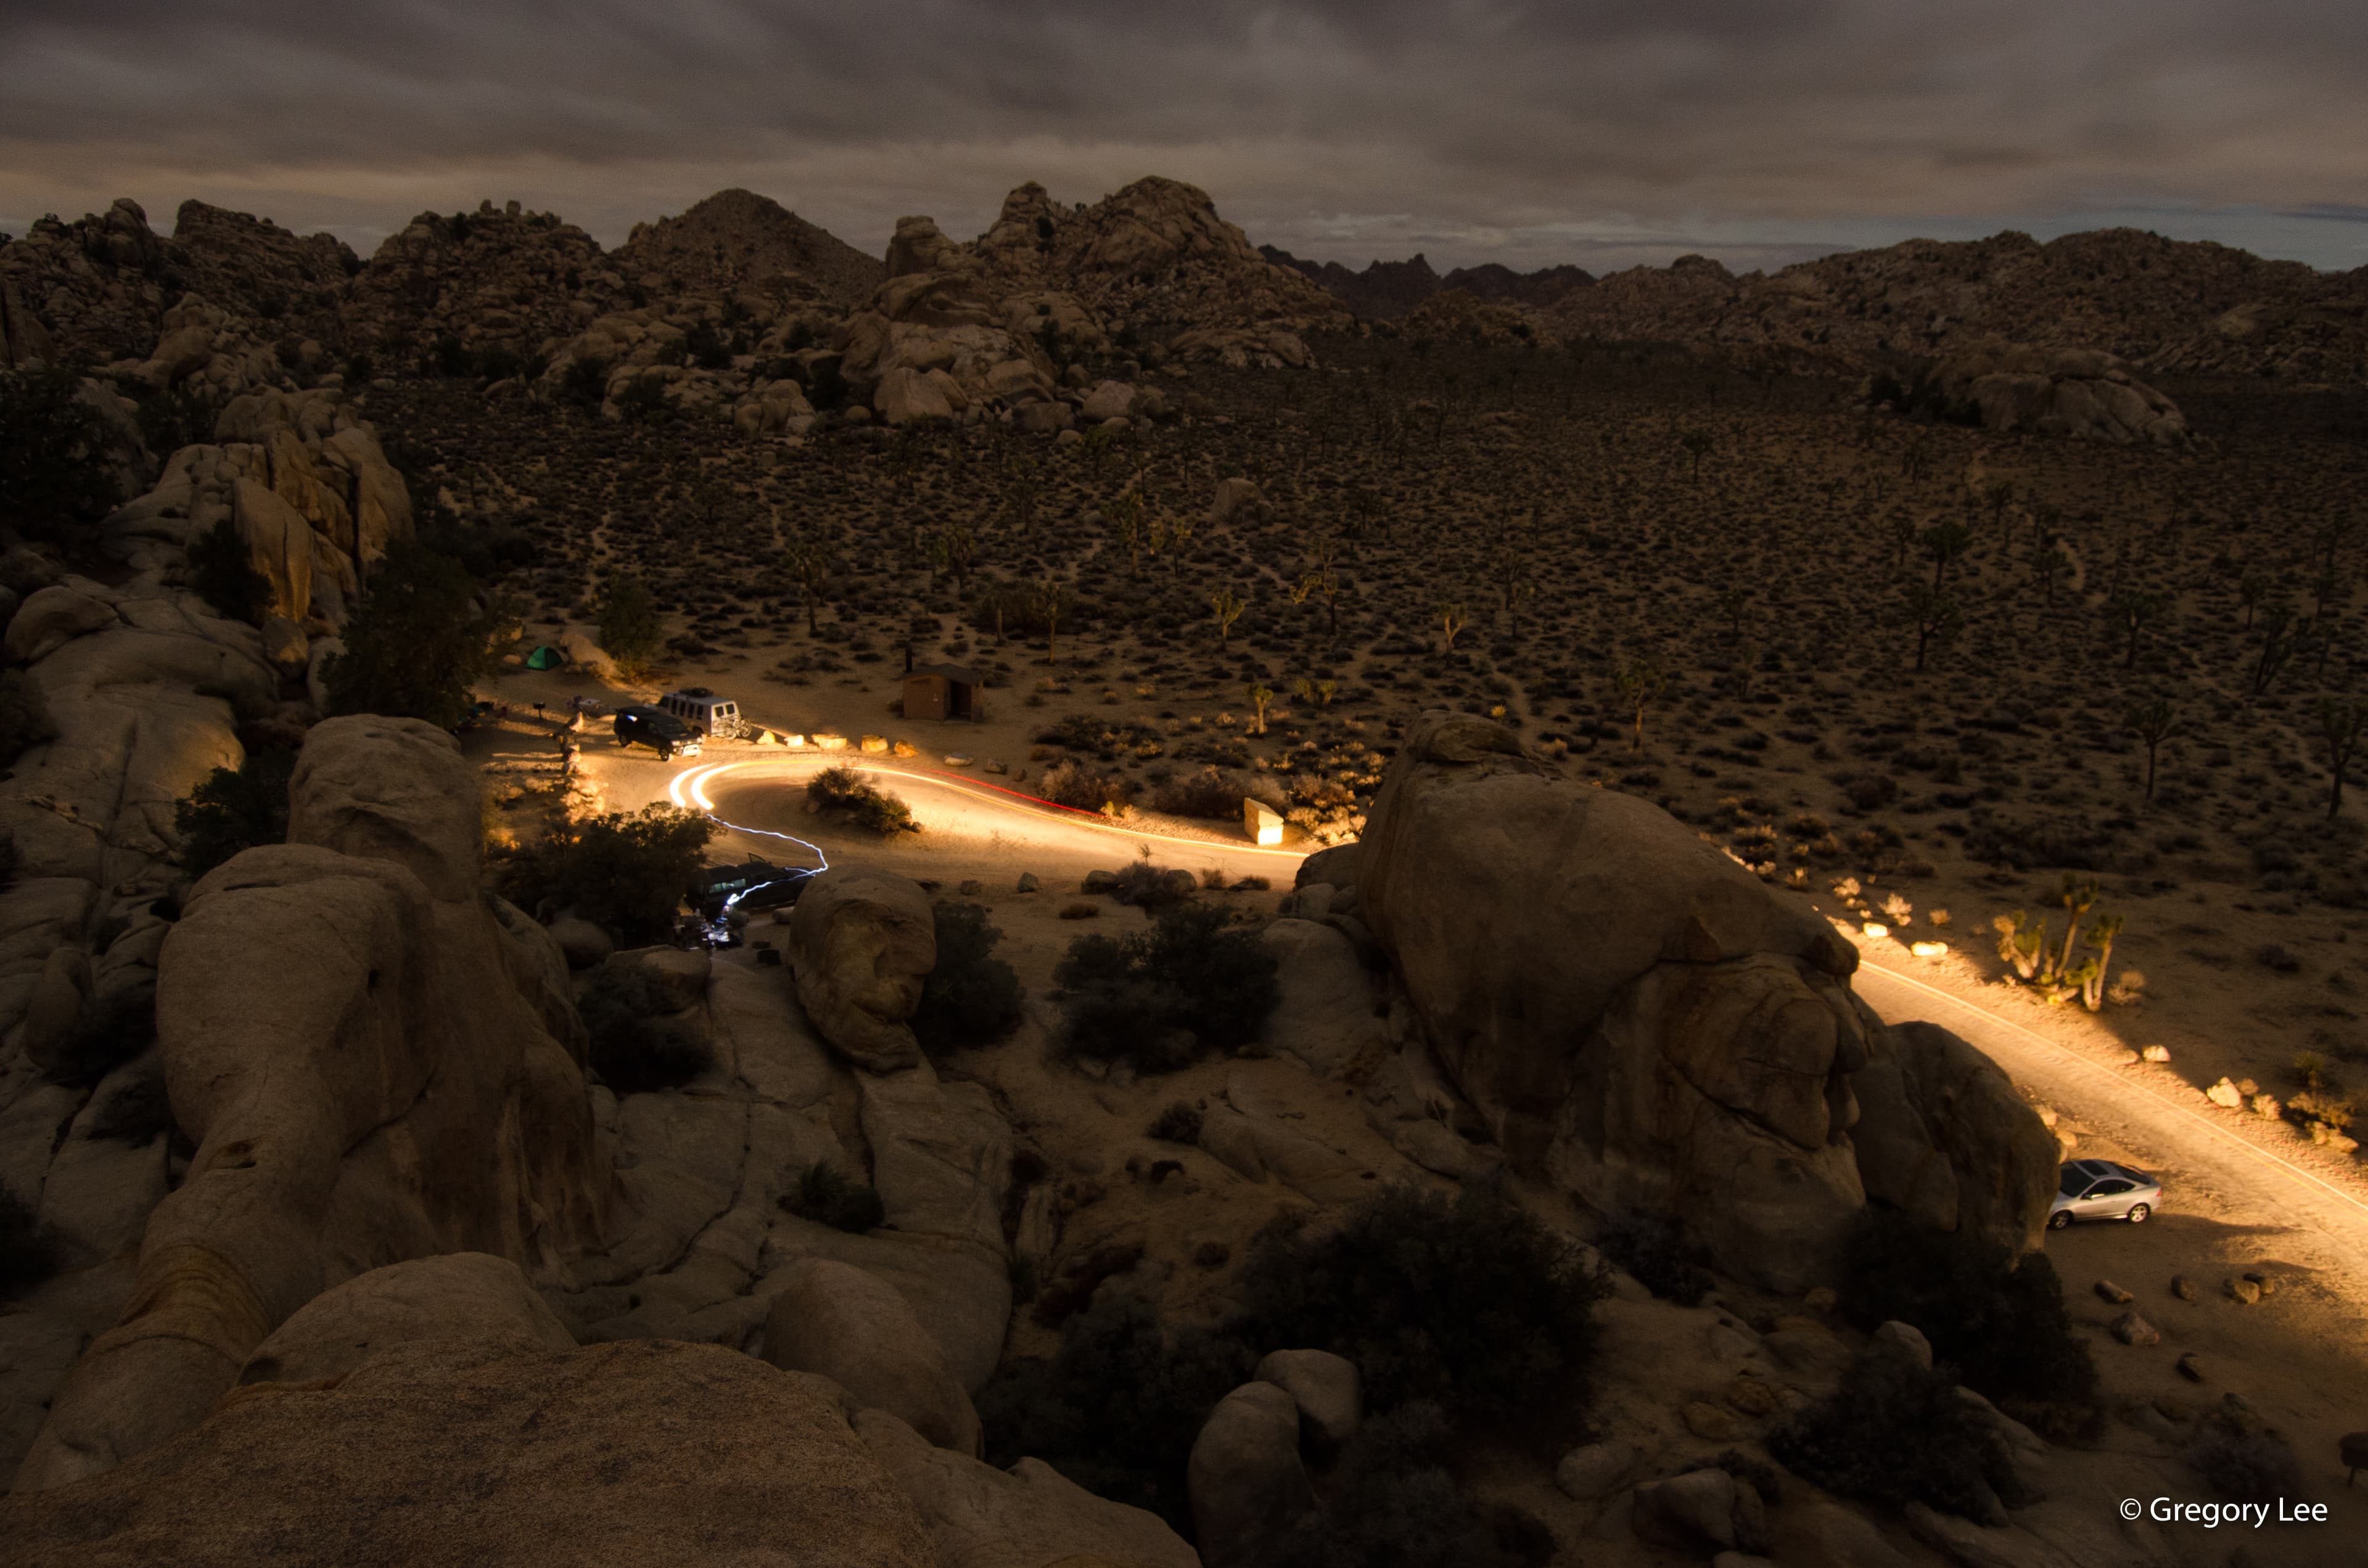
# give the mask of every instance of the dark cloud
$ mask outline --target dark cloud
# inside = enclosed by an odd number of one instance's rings
[[[1030,176],[1077,200],[1149,171],[1196,180],[1257,237],[1350,263],[1426,248],[1437,262],[1623,264],[1699,248],[1744,266],[1923,233],[1952,237],[2012,225],[2047,233],[2145,210],[2160,228],[2343,267],[2368,262],[2358,224],[2329,220],[2368,180],[2368,119],[2357,104],[2368,52],[2368,8],[2351,0],[1330,0],[1156,7],[1066,0],[908,0],[895,7],[745,0],[424,0],[326,6],[279,0],[7,0],[0,35],[0,226],[131,193],[157,209],[194,193],[369,243],[421,208],[512,197],[563,212],[606,239],[726,184],[748,184],[874,249],[901,211],[931,211],[955,232],[983,227],[1008,186]]]

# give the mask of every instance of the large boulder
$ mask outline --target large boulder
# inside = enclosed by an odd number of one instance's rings
[[[1199,1433],[1188,1460],[1187,1482],[1198,1544],[1206,1568],[1244,1568],[1257,1561],[1264,1545],[1279,1538],[1315,1505],[1313,1489],[1300,1454],[1300,1415],[1292,1394],[1269,1381],[1243,1384],[1219,1402]]]
[[[298,1310],[260,1345],[239,1371],[238,1383],[339,1381],[382,1349],[396,1343],[438,1341],[508,1353],[575,1349],[576,1342],[529,1284],[516,1262],[482,1253],[460,1253],[393,1264],[363,1274],[326,1291]]]
[[[1287,1349],[1268,1353],[1254,1370],[1258,1380],[1280,1387],[1291,1395],[1298,1410],[1302,1436],[1317,1454],[1338,1453],[1355,1434],[1361,1421],[1361,1381],[1355,1363],[1337,1354],[1316,1349]]]
[[[1155,1514],[1091,1494],[1040,1460],[1023,1457],[1008,1472],[930,1443],[885,1410],[862,1410],[853,1418],[853,1429],[918,1512],[943,1568],[1201,1568],[1201,1558]]]
[[[2184,416],[2169,397],[2136,379],[2129,363],[2103,350],[2039,347],[1987,336],[1953,346],[1933,369],[1932,383],[1944,404],[1996,431],[2072,437],[2116,443],[2172,447],[2184,445],[2191,436]]]
[[[927,1568],[939,1560],[913,1507],[829,1403],[803,1382],[731,1350],[662,1340],[488,1358],[485,1349],[414,1342],[381,1350],[329,1389],[275,1382],[240,1390],[199,1426],[112,1472],[61,1492],[0,1499],[0,1528],[16,1561],[68,1566],[170,1562],[188,1568],[292,1568],[334,1561],[357,1567],[438,1562],[622,1568],[775,1563],[826,1568]]]
[[[1776,892],[1646,801],[1562,778],[1503,728],[1478,718],[1430,712],[1416,722],[1385,778],[1354,864],[1360,913],[1391,960],[1446,1075],[1485,1119],[1514,1165],[1547,1176],[1604,1212],[1637,1209],[1669,1216],[1725,1269],[1774,1290],[1799,1290],[1825,1277],[1836,1244],[1869,1194],[1913,1193],[1933,1224],[2013,1227],[2029,1192],[2053,1179],[2009,1086],[1954,1055],[1919,1076],[1902,1064],[1938,1055],[1888,1030],[1849,990],[1856,951],[1804,904]],[[1880,1104],[1879,1154],[1863,1168],[1851,1134],[1861,1117],[1860,1078]],[[1981,1129],[1942,1136],[1934,1130],[1944,1095],[1982,1111]],[[1959,1213],[1968,1183],[1994,1195]]]
[[[837,867],[816,875],[801,894],[790,921],[788,948],[798,996],[814,1026],[836,1051],[872,1073],[894,1071],[918,1063],[921,1053],[908,1021],[919,1001],[924,980],[936,963],[934,917],[926,893],[908,878],[854,867]]]
[[[860,1407],[882,1409],[894,1415],[936,1446],[974,1457],[980,1452],[981,1426],[969,1397],[948,1366],[943,1351],[897,1290],[881,1278],[853,1265],[811,1256],[785,1269],[767,1318],[765,1358],[779,1368],[824,1375],[844,1387]]]
[[[581,1063],[583,1039],[556,945],[522,915],[478,892],[475,835],[476,776],[450,738],[421,722],[364,716],[328,722],[311,732],[291,789],[290,843],[248,849],[197,883],[160,949],[156,1012],[172,1119],[197,1146],[186,1177],[150,1216],[124,1316],[93,1343],[62,1389],[16,1483],[22,1491],[55,1487],[106,1470],[197,1425],[271,1333],[327,1287],[390,1263],[456,1252],[489,1252],[545,1278],[598,1241],[606,1182],[597,1165]]]

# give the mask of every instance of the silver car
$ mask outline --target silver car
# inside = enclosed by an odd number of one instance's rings
[[[2065,1229],[2077,1220],[2114,1219],[2143,1224],[2161,1202],[2161,1185],[2143,1171],[2098,1158],[2071,1161],[2061,1167],[2058,1193],[2053,1202],[2048,1222],[2050,1229]]]

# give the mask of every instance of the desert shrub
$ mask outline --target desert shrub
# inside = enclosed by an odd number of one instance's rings
[[[637,675],[645,670],[663,644],[663,624],[649,589],[639,578],[611,574],[602,584],[595,612],[600,644],[628,675]]]
[[[645,424],[662,422],[673,413],[674,405],[666,396],[665,377],[653,372],[644,372],[616,395],[615,402],[623,419],[628,423]]]
[[[1196,1145],[1203,1125],[1203,1114],[1190,1103],[1179,1101],[1169,1105],[1159,1113],[1148,1129],[1149,1136],[1156,1140],[1187,1145]]]
[[[712,1065],[712,1050],[692,1023],[671,1016],[676,1010],[658,976],[634,963],[609,962],[591,974],[581,994],[578,1007],[589,1035],[588,1061],[604,1083],[618,1096],[682,1087]]]
[[[2180,1457],[2219,1495],[2235,1502],[2263,1503],[2298,1496],[2302,1491],[2301,1467],[2291,1447],[2281,1435],[2225,1409],[2207,1414]]]
[[[1172,815],[1209,819],[1238,818],[1247,791],[1242,779],[1212,765],[1205,765],[1192,772],[1177,776],[1155,787],[1150,796],[1154,809]]]
[[[0,767],[11,766],[28,747],[55,738],[58,731],[40,690],[21,670],[0,671]]]
[[[939,903],[934,910],[937,963],[924,983],[921,999],[911,1022],[917,1037],[930,1048],[955,1049],[985,1045],[1009,1032],[1020,1021],[1023,990],[1012,967],[992,954],[1002,935],[982,905],[968,903]]]
[[[803,1168],[795,1188],[782,1196],[780,1206],[800,1217],[851,1233],[866,1233],[884,1223],[884,1203],[875,1187],[857,1181],[828,1163],[817,1162]]]
[[[581,407],[598,408],[604,400],[611,364],[608,359],[593,358],[572,360],[561,374],[559,388],[559,400],[566,404]]]
[[[63,1253],[55,1234],[39,1221],[31,1207],[12,1189],[0,1185],[0,1301],[13,1300],[53,1277],[62,1266]]]
[[[397,540],[373,572],[370,586],[344,626],[345,652],[328,660],[324,670],[333,711],[417,718],[448,729],[458,727],[471,709],[471,687],[500,665],[495,638],[510,625],[507,616],[460,562],[414,540]]]
[[[1254,933],[1214,907],[1188,902],[1159,912],[1149,929],[1120,937],[1091,935],[1074,941],[1053,972],[1063,1019],[1060,1042],[1068,1052],[1092,1059],[1126,1062],[1144,1071],[1174,1070],[1202,1051],[1231,1051],[1251,1043],[1280,999],[1276,960]]]
[[[285,842],[290,808],[290,783],[298,756],[294,750],[279,748],[248,752],[236,770],[218,767],[175,807],[176,826],[183,840],[182,863],[191,879],[199,878],[248,847]]]
[[[1039,780],[1039,792],[1044,800],[1080,810],[1100,811],[1107,806],[1124,806],[1131,801],[1135,789],[1133,781],[1121,773],[1104,771],[1075,758],[1066,758],[1047,767]]]
[[[1693,1248],[1669,1221],[1657,1216],[1626,1210],[1610,1217],[1597,1236],[1597,1244],[1605,1256],[1648,1288],[1656,1296],[1690,1307],[1698,1305],[1714,1283]]]
[[[1553,1531],[1523,1510],[1509,1505],[1484,1507],[1464,1492],[1450,1471],[1457,1444],[1454,1427],[1436,1403],[1416,1402],[1366,1422],[1343,1452],[1321,1506],[1295,1520],[1289,1528],[1262,1542],[1251,1561],[1256,1568],[1542,1568],[1554,1554]]]
[[[1249,1377],[1256,1358],[1241,1341],[1193,1326],[1169,1327],[1140,1298],[1120,1295],[1068,1318],[1055,1357],[1016,1360],[981,1391],[977,1400],[987,1462],[1004,1468],[1031,1454],[1100,1496],[1156,1512],[1189,1537],[1191,1526],[1184,1483],[1186,1462],[1201,1426],[1217,1402]]]
[[[1895,1508],[1915,1502],[1977,1520],[1992,1511],[1987,1494],[2013,1502],[2020,1492],[2009,1454],[1978,1409],[1957,1393],[1954,1379],[1943,1370],[1920,1369],[1894,1355],[1867,1352],[1852,1362],[1833,1395],[1800,1413],[1769,1435],[1768,1451],[1787,1469],[1834,1493]]]
[[[502,896],[542,918],[567,907],[634,947],[663,939],[669,934],[677,905],[697,879],[707,842],[720,830],[709,817],[655,803],[637,813],[613,812],[553,825],[539,841],[507,858],[496,880]]]
[[[2097,1371],[2086,1344],[2073,1335],[2055,1267],[2042,1252],[2013,1258],[2004,1246],[1974,1233],[1942,1232],[1898,1210],[1871,1207],[1860,1218],[1844,1245],[1842,1302],[1850,1320],[1865,1329],[1896,1319],[1924,1332],[1939,1361],[1953,1368],[1958,1378],[2053,1441],[2092,1436],[2103,1423]]]
[[[156,456],[164,459],[185,446],[212,441],[219,413],[211,403],[186,388],[153,392],[137,403],[136,420],[144,445]]]
[[[1847,779],[1841,786],[1845,797],[1855,811],[1861,812],[1880,809],[1892,803],[1898,797],[1898,786],[1895,779],[1884,774],[1863,774]]]
[[[1137,859],[1119,868],[1104,891],[1114,902],[1150,912],[1189,901],[1193,897],[1198,879],[1156,866],[1146,859]]]
[[[807,783],[808,800],[826,812],[837,813],[853,824],[883,836],[920,831],[907,805],[898,797],[871,786],[853,768],[842,766],[827,768],[813,776]]]
[[[1541,1431],[1577,1418],[1598,1336],[1591,1306],[1607,1292],[1602,1278],[1582,1266],[1577,1248],[1506,1198],[1469,1188],[1454,1199],[1409,1186],[1394,1186],[1358,1205],[1334,1228],[1269,1233],[1256,1244],[1242,1274],[1248,1325],[1257,1343],[1327,1348],[1358,1363],[1370,1408],[1380,1414],[1417,1401],[1436,1402],[1459,1422]]]
[[[56,1062],[49,1075],[57,1083],[78,1087],[93,1086],[115,1068],[145,1051],[155,1041],[154,992],[150,984],[114,991],[86,1001],[56,1050]]]
[[[248,548],[233,517],[225,517],[190,540],[187,552],[192,587],[221,618],[248,624],[259,624],[275,601],[271,581],[253,566]]]
[[[109,454],[113,433],[102,414],[82,397],[80,381],[70,369],[48,369],[0,372],[0,526],[31,538],[55,538],[72,523],[98,517],[117,503],[120,492]]]

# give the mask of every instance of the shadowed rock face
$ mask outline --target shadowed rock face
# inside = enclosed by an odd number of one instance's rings
[[[359,716],[319,724],[307,741],[292,787],[290,844],[250,849],[200,881],[161,949],[156,1013],[174,1119],[198,1145],[187,1179],[150,1216],[132,1295],[117,1326],[95,1341],[63,1389],[16,1482],[19,1491],[56,1486],[105,1470],[196,1425],[269,1333],[328,1286],[384,1265],[449,1252],[481,1251],[545,1274],[598,1238],[600,1200],[576,1023],[558,949],[538,927],[477,892],[476,778],[448,735],[420,722]]]
[[[909,880],[894,874],[840,866],[815,876],[800,896],[790,924],[790,957],[800,1001],[815,1028],[835,1051],[870,1072],[889,1072],[916,1065],[921,1057],[908,1020],[918,1003],[924,980],[936,963],[934,921],[926,894]]]
[[[1645,801],[1563,779],[1493,722],[1437,712],[1417,722],[1385,780],[1352,868],[1363,911],[1450,1076],[1488,1121],[1513,1163],[1570,1188],[1600,1210],[1635,1208],[1668,1214],[1727,1270],[1782,1290],[1811,1283],[1871,1188],[1949,1229],[1967,1221],[2022,1241],[2035,1234],[2054,1163],[2044,1130],[1998,1071],[1956,1041],[1958,1055],[1896,1038],[1848,989],[1857,953],[1805,906],[1775,892]],[[1937,1142],[1926,1113],[1943,1077],[1988,1133]],[[1854,1136],[1864,1109],[1856,1084],[1873,1069],[1880,1160],[1862,1163]]]

